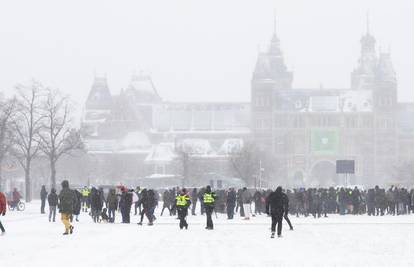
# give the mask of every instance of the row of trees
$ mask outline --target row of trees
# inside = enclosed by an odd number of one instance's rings
[[[42,156],[47,158],[50,168],[50,179],[52,187],[56,187],[56,165],[58,161],[64,154],[68,154],[77,149],[82,149],[82,144],[79,131],[74,128],[73,117],[73,113],[74,109],[69,97],[62,95],[60,91],[55,89],[47,88],[38,82],[32,81],[29,85],[16,85],[14,97],[0,100],[0,191],[2,183],[2,170],[3,162],[6,157],[12,157],[21,167],[24,172],[25,178],[25,191],[26,201],[31,201],[31,168],[34,159]]]

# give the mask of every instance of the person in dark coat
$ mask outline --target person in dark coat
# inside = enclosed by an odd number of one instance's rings
[[[61,219],[63,223],[65,226],[65,232],[62,234],[65,235],[72,234],[73,232],[74,227],[71,225],[69,220],[73,213],[76,200],[76,197],[74,191],[69,188],[69,183],[67,180],[63,180],[61,184],[62,188],[61,192],[59,194],[59,210],[61,214]]]
[[[41,214],[45,214],[45,206],[48,193],[46,190],[45,185],[43,185],[41,189],[40,195],[41,203]]]
[[[243,190],[241,189],[239,189],[237,193],[237,201],[236,212],[237,214],[239,207],[240,209],[240,216],[243,217],[245,216],[243,203],[242,198]]]
[[[191,209],[191,214],[195,216],[196,214],[196,208],[198,199],[198,195],[197,188],[195,188],[192,190],[191,197],[192,206]]]
[[[99,222],[99,218],[102,210],[103,204],[101,196],[99,191],[94,187],[93,187],[91,191],[90,197],[91,201],[91,209],[93,221],[96,223]]]
[[[74,212],[73,214],[75,217],[75,219],[78,223],[79,221],[78,216],[79,216],[81,209],[82,195],[78,190],[74,190],[74,191],[76,198],[76,202],[74,208]],[[71,223],[73,220],[73,216],[71,218]]]
[[[158,205],[158,194],[155,190],[150,189],[149,191],[148,189],[149,210],[148,208],[149,214],[148,212],[148,217],[151,217],[152,224],[156,219],[156,218],[154,214],[155,212],[155,210]],[[174,199],[173,204],[175,201]]]
[[[118,197],[116,194],[115,189],[110,189],[107,199],[108,215],[108,222],[110,223],[114,223],[115,221],[115,211],[117,210],[118,206]]]
[[[165,190],[163,193],[163,206],[160,216],[162,216],[164,212],[165,209],[168,209],[170,217],[172,214],[172,210],[170,202],[171,198],[170,196],[170,192],[169,190]]]
[[[137,224],[142,226],[144,215],[146,216],[149,222],[147,225],[152,226],[155,219],[156,219],[154,215],[155,208],[157,205],[158,200],[157,199],[154,191],[150,189],[150,190],[143,189],[142,195],[141,199],[143,208],[140,220],[141,221]]]
[[[201,189],[200,189],[198,193],[198,197],[200,204],[200,211],[201,215],[203,215],[205,210],[203,200],[203,196],[205,192],[205,189],[203,188]]]
[[[141,214],[141,207],[139,205],[139,201],[141,188],[138,186],[137,186],[134,192],[134,193],[136,196],[138,200],[134,202],[134,215],[137,215],[139,210],[139,214]]]
[[[282,187],[278,186],[280,187],[277,187],[276,191],[271,193],[268,197],[266,203],[266,213],[272,217],[271,229],[272,235],[271,233],[271,238],[274,238],[275,234],[276,226],[277,223],[277,233],[278,237],[281,237],[282,231],[282,223],[284,212],[284,205]]]
[[[55,221],[56,213],[56,209],[58,205],[58,196],[56,193],[56,189],[52,187],[51,192],[48,196],[49,212],[49,222],[51,222],[51,219],[54,223]]]
[[[234,217],[234,212],[236,205],[237,198],[236,193],[234,189],[235,188],[230,188],[230,189],[227,194],[226,207],[227,205],[227,216],[229,220],[233,219]]]
[[[262,197],[262,195],[260,191],[258,190],[257,189],[253,196],[254,201],[255,205],[255,215],[257,214],[261,215],[262,205],[262,201],[261,203]]]
[[[123,188],[122,195],[121,193],[121,198],[119,203],[119,207],[121,212],[122,219],[122,223],[130,223],[130,216],[131,208],[133,201],[133,196],[132,194],[127,188]]]
[[[288,224],[290,228],[290,230],[293,230],[293,227],[291,222],[288,216],[289,208],[289,199],[287,195],[283,191],[282,193],[283,199],[282,197],[283,205],[283,216],[286,221]]]
[[[356,187],[352,190],[351,199],[353,207],[353,214],[356,215],[360,214],[360,210],[361,196],[359,189]]]
[[[100,202],[102,206],[101,210],[104,206],[105,204],[106,206],[106,201],[104,192],[103,188],[99,188],[98,192],[99,190]]]

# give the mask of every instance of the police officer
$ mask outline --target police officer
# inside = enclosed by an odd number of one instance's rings
[[[206,229],[209,230],[213,230],[214,226],[213,228],[212,214],[214,210],[215,201],[216,195],[215,193],[211,191],[211,187],[209,186],[207,186],[205,191],[203,195],[203,202],[207,218],[207,224]]]
[[[180,193],[180,194],[176,196],[176,199],[175,204],[180,222],[179,225],[180,229],[184,229],[182,228],[188,229],[188,224],[186,220],[186,218],[188,214],[188,209],[191,204],[191,202],[190,197],[189,197],[185,188],[183,188]]]
[[[87,212],[88,212],[88,205],[89,207],[88,201],[90,193],[90,192],[89,188],[85,186],[82,190],[81,188],[81,193],[82,197],[81,201],[82,205],[82,211]]]

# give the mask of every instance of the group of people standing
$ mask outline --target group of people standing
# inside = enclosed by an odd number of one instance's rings
[[[78,190],[69,188],[69,182],[66,180],[61,183],[62,189],[58,195],[54,187],[49,194],[44,185],[40,191],[41,205],[41,214],[45,213],[46,200],[49,205],[49,221],[55,223],[57,208],[61,214],[61,219],[65,227],[64,236],[74,232],[73,220],[78,221],[78,216],[81,211],[89,214],[95,223],[101,222],[114,223],[117,212],[121,213],[122,223],[131,223],[130,215],[132,207],[135,206],[135,215],[141,216],[138,225],[143,225],[143,221],[146,216],[149,226],[154,224],[156,217],[154,213],[160,198],[163,202],[161,217],[167,209],[170,216],[178,216],[180,229],[188,229],[187,217],[190,211],[193,216],[197,215],[197,204],[200,203],[199,211],[206,216],[206,229],[210,230],[214,229],[213,218],[213,212],[227,213],[227,219],[232,220],[237,213],[246,220],[258,214],[266,213],[272,220],[271,227],[272,237],[281,236],[282,230],[282,219],[286,220],[291,230],[294,230],[287,214],[320,217],[331,213],[344,214],[392,215],[408,214],[414,210],[414,190],[392,187],[387,190],[377,187],[366,190],[342,188],[316,188],[284,190],[279,186],[275,191],[269,190],[250,190],[246,188],[213,191],[211,187],[187,189],[178,187],[165,190],[160,194],[152,189],[143,189],[139,187],[132,189],[122,186],[111,188],[106,195],[102,188],[86,187]],[[7,202],[5,195],[0,193],[0,215],[5,215]],[[0,231],[5,232],[4,228],[0,221]]]
[[[409,214],[414,211],[414,189],[408,190],[405,188],[399,188],[392,186],[387,189],[377,186],[364,190],[357,187],[351,188],[313,188],[288,190],[287,192],[291,205],[291,213],[297,216],[301,215],[306,216],[312,215],[314,218],[325,217],[329,214],[338,214],[343,215],[350,214],[357,215],[366,214],[370,216],[397,215]]]

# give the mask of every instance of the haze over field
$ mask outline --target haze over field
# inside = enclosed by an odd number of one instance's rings
[[[150,73],[161,96],[165,99],[175,101],[250,101],[250,82],[259,46],[265,47],[271,37],[274,9],[277,10],[277,29],[288,67],[294,71],[294,88],[314,88],[322,85],[328,88],[349,88],[350,73],[355,66],[360,50],[359,40],[365,29],[366,13],[369,9],[371,29],[382,49],[386,51],[391,46],[393,62],[398,75],[399,99],[405,101],[414,101],[413,89],[414,77],[411,72],[414,67],[414,40],[406,29],[414,23],[412,1],[399,1],[371,0],[331,1],[325,0],[261,1],[177,1],[106,1],[98,0],[65,2],[48,0],[32,1],[4,1],[0,7],[0,74],[0,89],[11,92],[15,84],[35,78],[47,85],[53,86],[73,95],[78,103],[83,104],[92,83],[94,72],[107,75],[110,88],[115,93],[128,85],[131,74],[135,71],[143,70]]]

